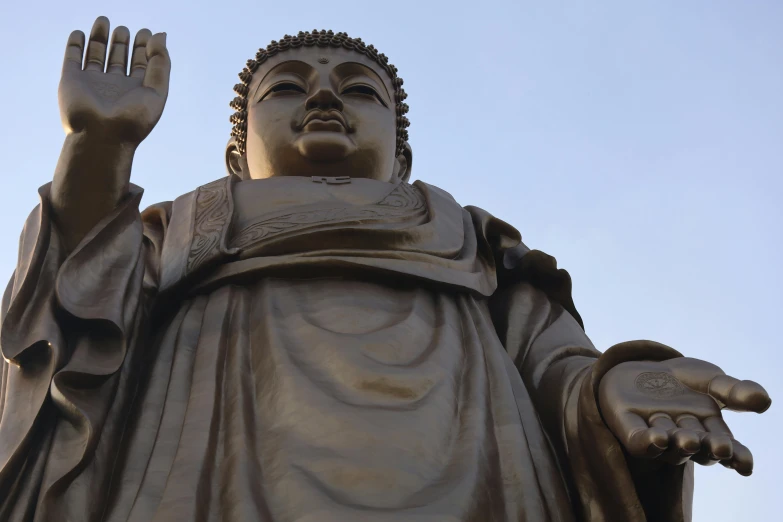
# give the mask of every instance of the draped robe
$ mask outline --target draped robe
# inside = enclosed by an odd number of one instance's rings
[[[673,350],[640,344],[599,353],[586,336],[571,297],[571,278],[549,256],[524,246],[516,229],[476,207],[460,207],[447,192],[421,182],[393,184],[357,179],[336,185],[299,177],[241,181],[228,176],[140,214],[141,189],[134,186],[124,202],[94,228],[72,252],[66,253],[50,216],[47,185],[21,234],[18,266],[3,297],[0,345],[4,359],[0,373],[0,521],[360,521],[455,521],[690,520],[692,466],[646,466],[628,458],[601,419],[594,392],[602,374],[624,360],[679,356]]]

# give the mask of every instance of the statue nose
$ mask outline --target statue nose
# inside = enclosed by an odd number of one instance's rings
[[[343,103],[333,90],[328,88],[322,88],[308,98],[306,102],[306,110],[320,109],[321,110],[332,110],[343,111]]]

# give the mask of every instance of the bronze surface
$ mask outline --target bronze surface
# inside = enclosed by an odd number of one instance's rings
[[[571,296],[571,279],[552,257],[523,245],[515,228],[477,207],[461,207],[446,191],[422,182],[408,183],[412,166],[398,78],[376,51],[325,32],[309,44],[280,43],[242,73],[234,135],[225,150],[229,175],[140,213],[141,189],[130,183],[133,154],[159,120],[166,102],[171,64],[164,34],[140,30],[131,45],[129,30],[118,26],[109,40],[109,21],[101,16],[87,39],[77,30],[68,39],[58,98],[66,139],[51,183],[39,189],[41,202],[30,215],[21,234],[18,265],[3,296],[0,347],[0,521],[298,521],[599,521],[690,520],[693,464],[720,464],[748,476],[754,459],[723,422],[722,409],[763,413],[772,402],[761,385],[729,377],[718,367],[649,340],[629,341],[599,352],[587,337]]]

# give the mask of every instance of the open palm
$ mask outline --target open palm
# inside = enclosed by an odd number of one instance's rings
[[[751,474],[753,466],[752,453],[735,439],[720,413],[723,408],[739,411],[760,413],[768,409],[772,401],[763,387],[752,381],[741,381],[725,374],[719,367],[702,360],[681,357],[662,361],[634,361],[621,363],[606,373],[599,385],[599,401],[602,414],[609,427],[631,456],[642,458],[657,458],[675,464],[680,464],[688,460],[707,465],[719,462],[743,475]]]
[[[135,37],[128,68],[130,34],[126,27],[120,26],[115,29],[109,46],[109,19],[100,16],[93,25],[85,55],[85,34],[75,30],[68,39],[58,95],[62,123],[67,133],[85,133],[105,141],[124,144],[137,145],[146,138],[160,119],[168,94],[171,64],[166,47],[166,33],[151,34],[147,29],[140,30]]]

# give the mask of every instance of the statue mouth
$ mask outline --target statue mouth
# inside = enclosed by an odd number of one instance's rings
[[[338,110],[323,111],[315,110],[308,112],[303,121],[300,128],[304,131],[320,131],[343,132],[350,132],[351,130],[344,116]]]

